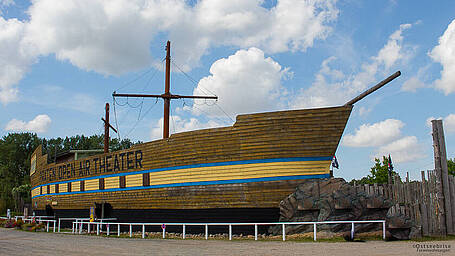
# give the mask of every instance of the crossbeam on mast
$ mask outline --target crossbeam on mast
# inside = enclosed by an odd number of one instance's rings
[[[169,123],[170,101],[172,99],[218,99],[218,96],[192,96],[171,94],[170,91],[170,41],[167,41],[166,52],[166,61],[165,84],[165,92],[162,94],[131,94],[119,93],[113,92],[113,97],[125,97],[148,98],[162,98],[164,101],[164,112],[163,135],[163,139],[169,137]]]
[[[158,98],[165,98],[176,99],[185,98],[204,99],[218,99],[218,97],[216,96],[195,96],[177,95],[173,94],[167,95],[163,94],[159,95],[149,94],[127,94],[115,93],[114,91],[113,96],[116,97],[134,97],[151,98],[149,97]]]
[[[109,123],[109,112],[110,106],[109,108],[109,103],[106,103],[105,108],[105,119],[103,118],[100,119],[104,122],[105,133],[104,131],[104,153],[109,153],[109,129],[113,129],[114,132],[118,133],[116,129]]]

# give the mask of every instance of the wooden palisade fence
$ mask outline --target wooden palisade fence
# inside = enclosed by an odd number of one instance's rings
[[[421,171],[422,181],[409,181],[408,176],[403,183],[399,176],[395,176],[393,184],[372,184],[356,185],[356,189],[372,195],[379,195],[391,199],[394,203],[390,210],[392,215],[401,214],[410,218],[415,225],[420,228],[423,236],[442,236],[455,233],[447,228],[447,222],[454,223],[455,219],[450,220],[442,219],[447,217],[446,211],[441,205],[440,198],[437,187],[437,176],[434,170]],[[451,202],[455,202],[455,193],[453,189],[455,186],[455,178],[450,175],[449,178],[450,194],[445,196],[450,197]],[[455,204],[451,204],[451,212],[455,212]]]
[[[390,210],[393,215],[398,214],[402,214],[411,219],[415,226],[419,227],[423,236],[445,236],[449,234],[455,235],[455,177],[448,174],[446,150],[441,120],[432,120],[433,130],[434,153],[435,165],[435,170],[421,171],[421,181],[409,181],[409,173],[403,183],[399,176],[394,176],[389,184],[375,184],[355,185],[356,189],[364,191],[368,194],[377,194],[383,196],[392,200],[394,204]]]

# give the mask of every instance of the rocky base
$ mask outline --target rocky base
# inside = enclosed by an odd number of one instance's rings
[[[309,180],[299,185],[294,193],[291,194],[280,203],[280,222],[326,221],[355,220],[386,220],[387,227],[387,238],[391,240],[397,240],[408,239],[417,235],[418,231],[407,217],[402,215],[391,216],[388,212],[392,205],[392,201],[378,194],[368,195],[364,191],[360,191],[346,182],[343,178],[334,178],[330,179],[319,179]],[[326,225],[318,225],[318,231],[321,230],[343,234],[346,240],[351,240],[350,236],[351,224],[328,224]],[[382,230],[382,224],[374,223],[368,223],[364,224],[355,224],[355,233],[371,232]],[[313,225],[293,225],[286,228],[286,234],[293,234],[309,232],[313,230]],[[276,235],[280,234],[281,230],[280,226],[270,227],[269,232]]]

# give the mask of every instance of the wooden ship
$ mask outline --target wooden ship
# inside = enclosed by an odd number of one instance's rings
[[[331,163],[351,112],[354,103],[376,90],[400,75],[399,71],[344,105],[335,107],[295,110],[239,115],[232,126],[185,132],[169,135],[169,101],[174,98],[191,96],[172,95],[169,91],[169,45],[168,41],[166,80],[165,94],[151,96],[165,99],[165,126],[162,139],[136,145],[128,149],[112,152],[105,149],[105,153],[94,155],[79,159],[70,159],[62,163],[49,163],[40,146],[34,151],[31,160],[32,207],[36,215],[54,215],[58,217],[88,217],[90,207],[95,207],[98,217],[115,217],[121,221],[214,222],[245,222],[278,221],[280,201],[293,192],[302,180],[329,178]],[[105,122],[105,140],[109,137],[109,118],[107,110]],[[115,97],[123,95],[114,93]]]

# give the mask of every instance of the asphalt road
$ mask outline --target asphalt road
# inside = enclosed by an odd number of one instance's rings
[[[338,243],[314,242],[249,241],[208,240],[148,239],[111,238],[81,235],[77,235],[53,233],[16,231],[16,230],[0,228],[0,255],[62,255],[66,256],[73,255],[95,255],[99,256],[104,255],[332,255],[346,255],[350,256],[361,255],[455,255],[455,241],[427,242],[423,243],[409,242],[404,241],[398,242],[371,241],[365,242],[342,242]],[[446,252],[418,252],[415,247],[419,244],[443,245],[452,247]]]

